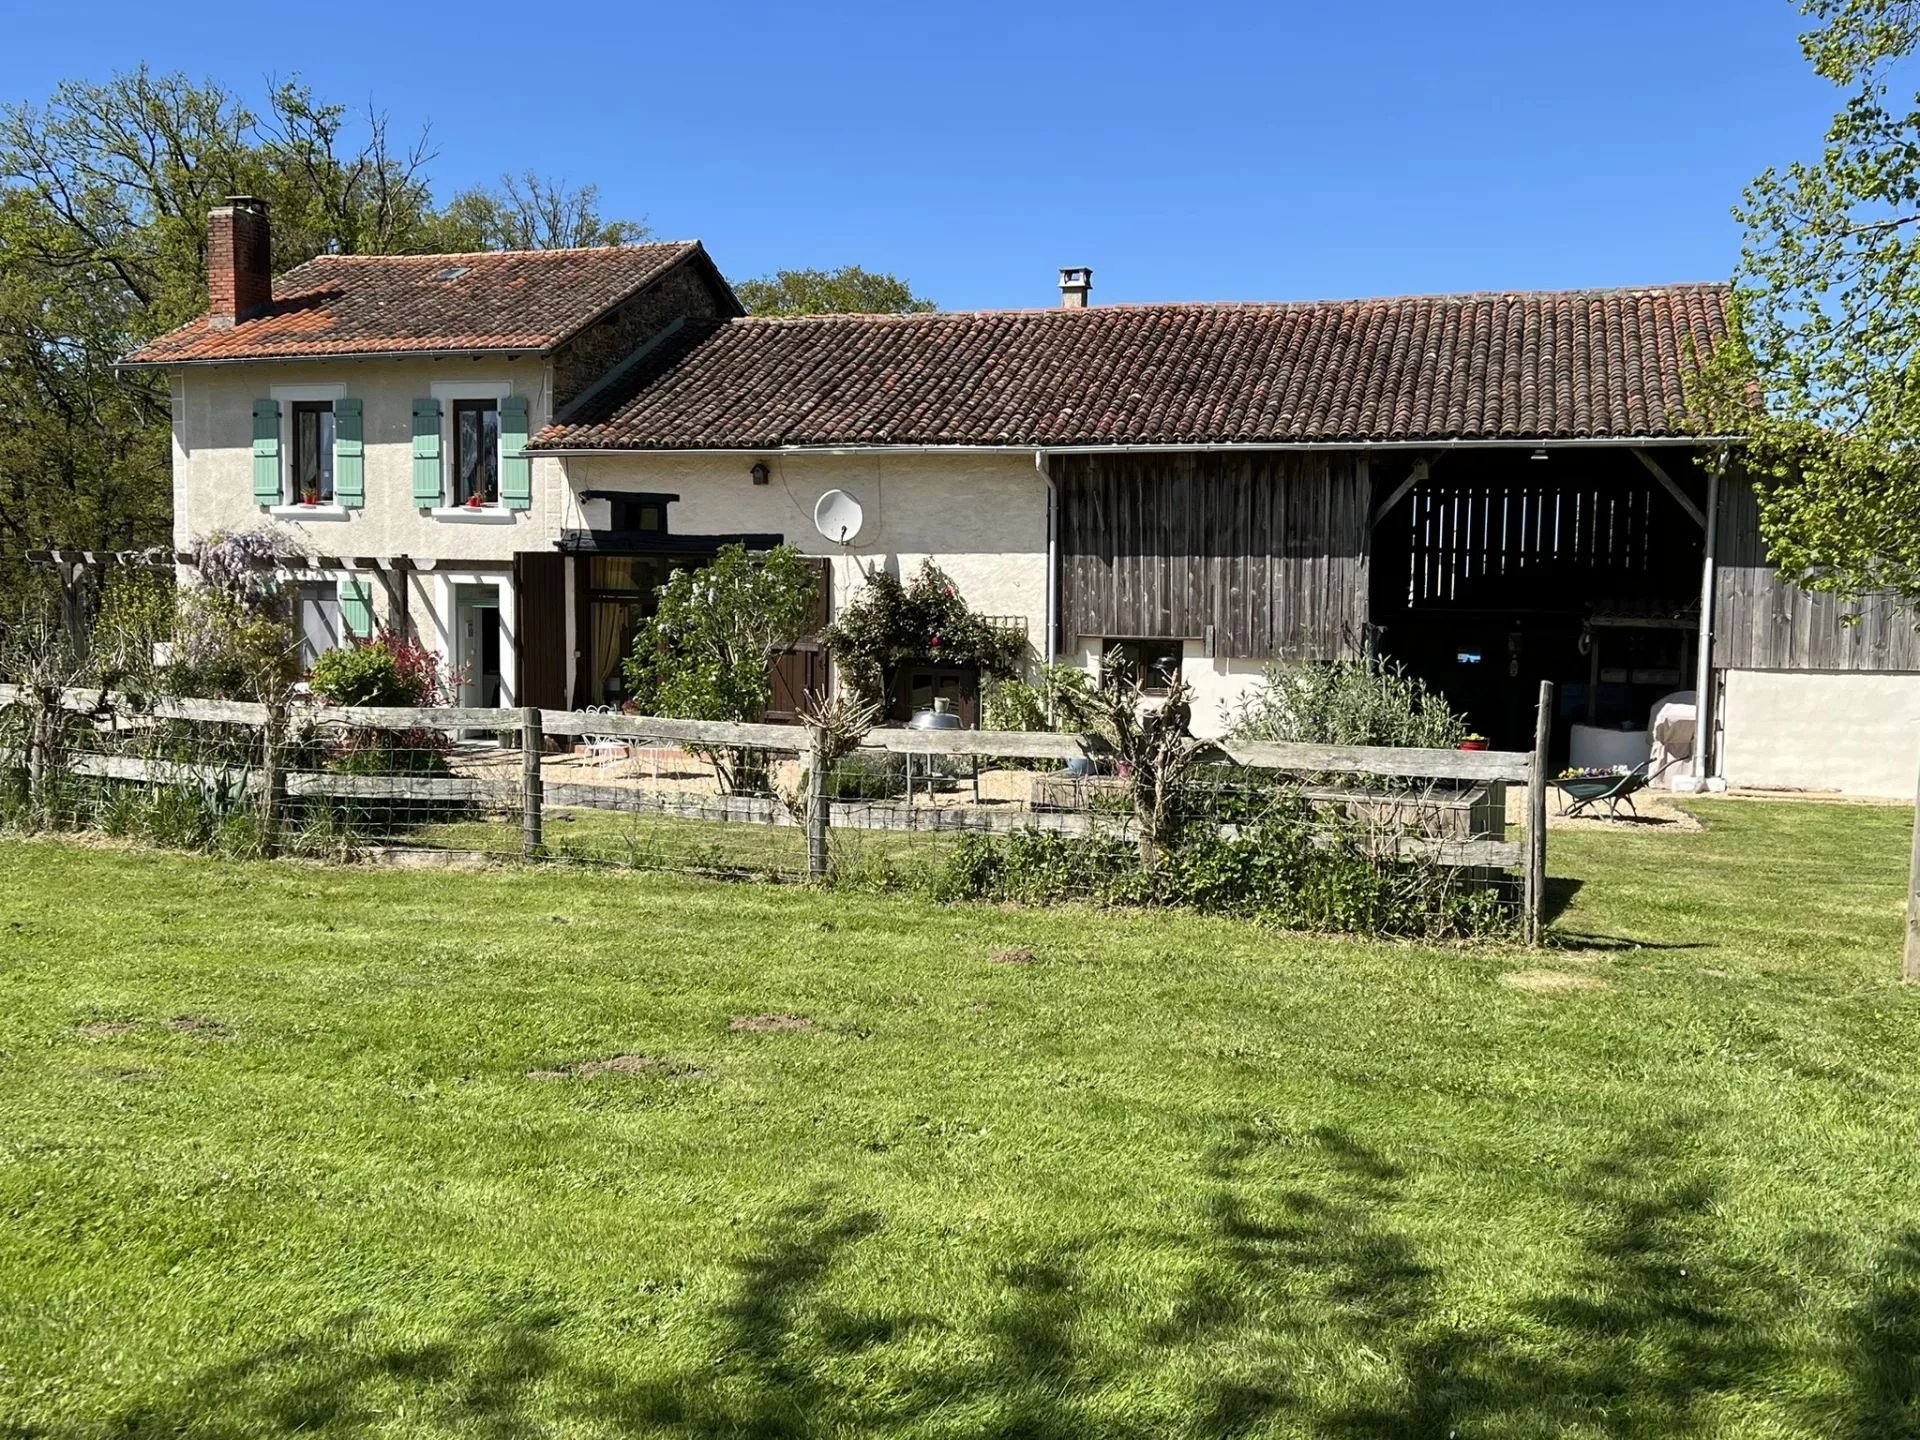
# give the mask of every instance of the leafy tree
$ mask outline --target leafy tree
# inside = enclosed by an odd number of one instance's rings
[[[771,275],[735,283],[734,290],[751,315],[806,315],[836,313],[878,314],[928,312],[935,309],[933,301],[914,295],[907,282],[889,274],[871,272],[853,264],[831,271],[815,269],[779,270]]]
[[[677,718],[757,721],[772,700],[770,666],[775,657],[809,632],[816,611],[818,582],[810,563],[791,546],[780,546],[757,559],[738,544],[723,547],[710,565],[697,569],[676,569],[660,591],[657,612],[640,625],[625,671],[632,700],[641,712]]]
[[[497,188],[472,188],[456,194],[439,218],[442,236],[436,248],[450,252],[497,249],[517,250],[592,247],[631,244],[646,240],[653,232],[643,222],[605,219],[599,214],[599,187],[590,184],[574,188],[528,171],[520,175],[503,175]]]
[[[1737,334],[1709,362],[1698,395],[1702,422],[1709,430],[1746,436],[1736,458],[1760,490],[1762,529],[1781,573],[1812,587],[1855,596],[1882,588],[1920,598],[1920,330],[1920,94],[1907,99],[1908,66],[1920,36],[1920,5],[1913,0],[1808,0],[1802,11],[1816,23],[1801,38],[1814,70],[1844,92],[1818,157],[1765,172],[1750,185],[1736,213],[1747,229],[1735,308]]]

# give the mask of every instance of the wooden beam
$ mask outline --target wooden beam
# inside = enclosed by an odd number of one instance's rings
[[[693,720],[563,711],[543,711],[544,734],[605,737],[641,742],[654,741],[747,747],[798,753],[808,749],[808,731],[802,726]]]
[[[1100,750],[1099,743],[1073,734],[1017,731],[941,731],[894,729],[876,729],[861,738],[860,748],[912,755],[967,756],[977,755],[1010,758],[1070,760],[1086,758]]]
[[[1375,511],[1372,523],[1377,525],[1420,483],[1429,478],[1431,466],[1427,460],[1423,459],[1416,462],[1409,475]]]
[[[1675,501],[1703,531],[1708,527],[1705,514],[1658,462],[1644,448],[1634,447],[1632,452],[1639,461],[1666,490]]]
[[[1233,760],[1249,767],[1305,773],[1351,773],[1401,777],[1482,781],[1525,781],[1531,776],[1531,758],[1526,752],[1472,751],[1410,747],[1362,747],[1260,742],[1226,742],[1217,747]]]

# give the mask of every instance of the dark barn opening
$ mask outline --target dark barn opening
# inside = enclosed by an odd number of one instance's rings
[[[1539,683],[1556,683],[1553,755],[1565,758],[1573,723],[1642,729],[1656,700],[1694,684],[1704,532],[1699,516],[1706,484],[1685,449],[1648,450],[1647,455],[1688,501],[1682,501],[1629,447],[1453,450],[1428,461],[1425,476],[1408,488],[1418,462],[1375,466],[1377,517],[1373,537],[1371,611],[1376,647],[1442,692],[1498,748],[1523,749],[1532,746]]]

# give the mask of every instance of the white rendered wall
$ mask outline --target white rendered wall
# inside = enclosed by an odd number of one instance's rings
[[[1721,713],[1720,772],[1730,785],[1793,789],[1912,799],[1920,773],[1920,674],[1733,670],[1726,672]]]
[[[532,430],[546,423],[550,398],[550,380],[544,360],[397,359],[353,362],[269,363],[183,368],[174,375],[174,539],[181,550],[209,531],[272,524],[288,534],[297,550],[316,555],[393,556],[502,562],[520,551],[549,550],[559,535],[561,462],[546,457],[532,461],[532,508],[451,514],[415,505],[412,488],[412,403],[417,398],[447,398],[457,389],[526,396]],[[308,388],[359,398],[363,404],[365,505],[354,510],[261,505],[253,498],[252,403],[281,391]]]
[[[581,489],[663,492],[681,497],[666,512],[674,534],[777,533],[803,553],[832,559],[834,614],[858,591],[869,568],[891,569],[906,580],[930,557],[951,578],[976,613],[1023,618],[1035,649],[1043,648],[1046,607],[1046,487],[1028,454],[893,456],[865,453],[765,457],[770,482],[752,484],[753,455],[640,454],[568,458],[563,528],[600,528],[609,524],[608,502],[578,500]],[[822,537],[813,521],[815,503],[830,488],[854,495],[864,510],[864,525],[852,544],[841,546]]]
[[[1256,683],[1269,662],[1250,659],[1206,658],[1202,641],[1190,640],[1183,643],[1181,677],[1193,689],[1192,712],[1189,728],[1195,736],[1214,740],[1224,734],[1232,713],[1248,690]],[[1080,637],[1075,648],[1062,656],[1063,662],[1077,665],[1098,679],[1101,669],[1102,640],[1098,637]]]

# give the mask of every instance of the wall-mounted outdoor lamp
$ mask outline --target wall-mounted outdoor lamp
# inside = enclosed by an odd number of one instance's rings
[[[751,482],[757,486],[763,486],[769,483],[769,468],[764,462],[756,462],[750,469]]]

